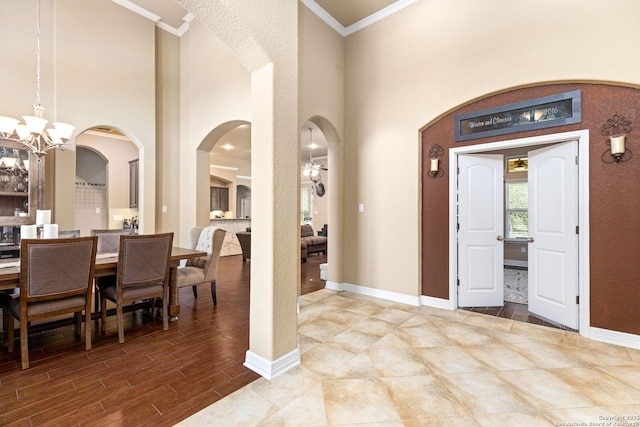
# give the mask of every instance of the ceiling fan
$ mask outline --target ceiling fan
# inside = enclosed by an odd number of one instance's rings
[[[326,166],[315,163],[312,159],[311,153],[313,145],[312,144],[312,128],[309,128],[310,137],[309,138],[310,142],[309,147],[310,148],[309,155],[309,162],[306,163],[303,171],[303,175],[309,178],[312,182],[312,192],[314,191],[321,198],[325,193],[325,189],[324,185],[321,181],[321,176],[320,171],[322,170],[326,171],[328,170]]]

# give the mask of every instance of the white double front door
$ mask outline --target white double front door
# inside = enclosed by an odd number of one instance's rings
[[[529,151],[529,224],[528,295],[530,312],[574,329],[578,329],[578,169],[577,165],[578,141],[569,141],[538,149]],[[458,307],[488,306],[502,306],[504,301],[504,220],[505,216],[504,193],[504,160],[502,155],[488,154],[459,154],[458,159],[459,174],[458,179]]]

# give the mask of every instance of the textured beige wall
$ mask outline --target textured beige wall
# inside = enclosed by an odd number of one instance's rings
[[[450,109],[486,94],[536,82],[583,80],[616,81],[640,84],[640,57],[629,55],[630,47],[640,43],[637,19],[640,14],[640,2],[630,0],[598,1],[569,0],[565,1],[542,0],[533,8],[527,3],[517,2],[429,0],[417,2],[403,10],[346,38],[345,145],[345,253],[345,282],[412,295],[420,295],[420,147],[418,130]],[[617,9],[615,25],[602,18]],[[357,213],[357,203],[365,203],[365,213]]]
[[[204,151],[196,151],[212,131],[231,121],[242,120],[247,122],[251,121],[251,105],[250,74],[224,44],[207,28],[195,19],[190,25],[190,30],[180,39],[180,95],[181,99],[180,112],[180,180],[181,187],[179,195],[181,243],[188,244],[188,229],[195,225],[207,225],[209,218],[209,152],[213,145],[204,147]]]
[[[59,0],[55,2],[55,71],[56,111],[60,119],[72,121],[79,132],[97,125],[108,125],[122,130],[140,149],[140,232],[155,232],[155,172],[156,168],[155,89],[155,28],[153,22],[135,14],[110,1],[100,0],[89,2],[78,0]],[[58,156],[56,160],[55,209],[59,212],[68,208],[68,199],[65,194],[73,185],[74,176],[65,171],[73,170],[74,159],[70,156],[64,159]]]
[[[180,181],[174,177],[179,176],[180,162],[175,160],[180,158],[180,94],[180,38],[156,28],[156,52],[157,56],[156,67],[156,109],[158,117],[157,126],[157,164],[162,166],[156,169],[156,232],[175,232],[174,240],[180,242],[180,205],[179,196],[181,187]],[[167,206],[167,212],[163,212],[162,206]]]
[[[325,223],[329,224],[331,232],[328,255],[328,263],[332,266],[329,270],[329,280],[336,283],[343,283],[343,241],[344,217],[343,213],[344,199],[344,159],[343,155],[345,112],[345,62],[344,39],[336,32],[299,2],[299,53],[300,111],[299,115],[301,126],[308,120],[314,122],[320,129],[328,144],[329,164],[329,171],[323,174],[323,179],[330,183],[320,205],[325,205],[324,219],[314,217],[314,226],[318,229]],[[306,136],[304,128],[301,135]],[[321,223],[316,222],[318,218]]]
[[[42,2],[41,96],[46,118],[51,122],[58,120],[76,125],[76,135],[93,126],[108,125],[123,130],[141,149],[142,168],[151,173],[145,174],[142,187],[141,226],[143,230],[154,231],[155,165],[154,27],[153,23],[107,0],[84,1],[80,0],[59,0],[55,2]],[[18,117],[32,113],[31,107],[36,93],[35,60],[35,2],[20,2],[0,0],[0,10],[9,11],[11,16],[0,28],[4,60],[0,62],[1,89],[0,114]],[[47,183],[48,200],[53,200],[53,208],[62,228],[73,228],[74,212],[75,152],[71,149],[55,154],[55,165],[50,165],[55,181]]]
[[[298,98],[297,1],[271,2],[258,2],[246,0],[179,0],[193,14],[220,39],[251,74],[250,108],[252,152],[252,208],[261,214],[252,218],[252,251],[259,255],[252,259],[251,267],[252,273],[250,351],[268,360],[274,360],[296,349],[296,302],[299,272],[298,243],[299,228],[297,224],[299,146],[298,135]],[[189,121],[194,111],[189,109]],[[244,119],[236,114],[233,119]],[[211,92],[212,97],[219,94]]]

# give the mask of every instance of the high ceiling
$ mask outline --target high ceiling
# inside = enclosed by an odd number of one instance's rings
[[[299,0],[340,34],[346,36],[419,0]],[[190,13],[174,0],[111,0],[155,22],[158,27],[180,37],[189,30],[189,22],[194,18]],[[216,158],[230,157],[239,160],[250,159],[251,146],[250,135],[250,127],[242,127],[234,130],[226,134],[216,145],[212,151],[212,163],[216,164]],[[312,123],[306,123],[301,131],[301,157],[302,163],[309,161],[310,156],[314,158],[327,156],[327,144],[321,132]],[[310,135],[317,148],[309,150]],[[309,133],[309,127],[314,130]]]
[[[299,0],[305,5],[336,30],[345,36],[413,3],[418,0]],[[111,0],[114,2],[154,21],[158,27],[177,35],[181,35],[188,30],[188,24],[193,18],[190,13],[174,0]]]

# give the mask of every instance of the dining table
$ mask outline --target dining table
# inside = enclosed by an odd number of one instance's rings
[[[180,247],[173,246],[171,254],[170,262],[169,297],[169,312],[170,320],[175,321],[180,313],[180,309],[178,296],[177,273],[181,261],[198,257],[207,256],[206,252]],[[0,290],[8,290],[20,287],[20,271],[19,260],[15,259],[4,259],[0,260]],[[98,253],[96,257],[94,273],[94,277],[101,277],[115,275],[117,271],[118,259],[118,253]]]

